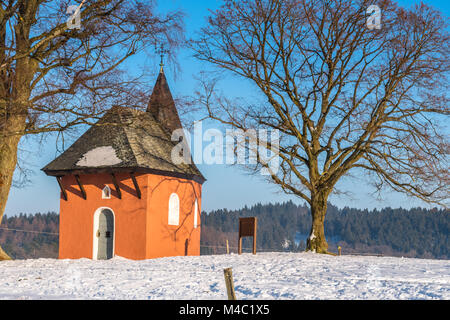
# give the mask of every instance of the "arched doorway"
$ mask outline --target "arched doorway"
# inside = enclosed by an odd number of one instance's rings
[[[94,215],[94,233],[93,256],[93,260],[103,260],[110,259],[114,257],[114,230],[115,232],[114,214],[112,210],[108,208],[98,208]]]

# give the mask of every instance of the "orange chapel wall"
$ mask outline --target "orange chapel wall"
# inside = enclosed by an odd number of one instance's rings
[[[113,210],[115,220],[114,241],[114,254],[131,259],[145,259],[146,211],[146,187],[147,179],[145,175],[135,175],[141,189],[142,197],[138,199],[130,174],[115,174],[121,190],[122,199],[119,199],[109,174],[92,174],[90,175],[80,175],[80,180],[87,194],[87,200],[83,199],[79,188],[74,176],[64,176],[62,182],[67,191],[68,202],[61,197],[60,206],[60,226],[59,259],[93,258],[94,224],[94,215],[96,210],[103,207]],[[111,188],[111,199],[102,199],[102,190],[106,184]]]
[[[201,194],[202,188],[201,184],[190,180],[154,175],[148,175],[148,211],[147,230],[148,234],[147,241],[147,258],[153,258],[171,256],[196,255],[200,255],[200,238],[201,228],[200,224],[201,210]],[[176,193],[179,198],[179,225],[169,225],[168,221],[169,215],[169,198],[172,193]],[[194,227],[195,203],[197,198],[197,228]]]
[[[137,197],[134,186],[129,174],[116,174],[122,195],[122,199],[118,199],[110,174],[92,174],[79,176],[87,195],[87,200],[83,199],[77,183],[74,176],[64,176],[62,182],[67,191],[68,202],[61,197],[60,206],[60,226],[59,259],[93,258],[94,228],[94,214],[97,209],[104,207],[112,210],[115,218],[114,247],[114,254],[123,257],[137,260],[168,256],[185,255],[200,255],[200,231],[201,185],[193,181],[148,174],[135,175],[142,194],[141,200]],[[168,226],[168,214],[169,198],[172,193],[177,193],[180,203],[179,226]],[[111,199],[102,199],[102,190],[106,184],[111,188]],[[194,229],[195,198],[198,202],[197,219],[198,227]]]

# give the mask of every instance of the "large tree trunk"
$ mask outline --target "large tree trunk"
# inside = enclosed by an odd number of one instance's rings
[[[17,162],[18,145],[21,138],[25,133],[29,102],[31,94],[30,84],[32,81],[38,66],[37,60],[29,57],[24,57],[16,61],[13,75],[8,76],[0,73],[0,79],[5,87],[10,88],[11,92],[0,86],[0,102],[2,105],[0,123],[0,224],[3,217]],[[15,34],[18,52],[25,52],[30,45],[28,38],[29,36],[30,24],[25,27],[15,29]],[[0,243],[0,260],[11,259],[1,248]]]
[[[312,196],[311,206],[312,224],[310,234],[307,240],[306,251],[310,251],[318,253],[328,253],[328,245],[326,241],[324,230],[324,222],[327,209],[327,200],[328,196],[326,192],[322,192]]]
[[[21,136],[19,135],[9,135],[7,134],[2,136],[3,132],[0,131],[0,223],[1,223],[4,213],[11,185],[14,172],[17,162],[17,156],[18,146]],[[6,128],[16,128],[19,132],[25,123],[24,117],[14,117],[6,120]],[[0,260],[7,260],[11,259],[3,250],[0,243]]]
[[[11,259],[8,254],[7,255],[5,251],[4,253],[4,251],[1,247],[0,245],[0,261],[8,260],[12,260]]]

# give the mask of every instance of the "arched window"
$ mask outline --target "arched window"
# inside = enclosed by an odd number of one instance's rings
[[[194,205],[195,209],[194,210],[194,228],[197,228],[198,226],[198,202],[196,198]]]
[[[102,193],[102,199],[110,199],[111,197],[111,189],[107,185],[103,188]]]
[[[169,201],[169,205],[168,224],[171,225],[179,225],[179,198],[177,194],[174,193],[170,195]]]

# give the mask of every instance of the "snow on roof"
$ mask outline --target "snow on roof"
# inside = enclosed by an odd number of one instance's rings
[[[104,147],[98,147],[91,150],[84,154],[80,160],[76,164],[77,166],[88,167],[96,167],[114,165],[119,164],[123,161],[118,158],[114,149],[112,146],[106,146]]]

